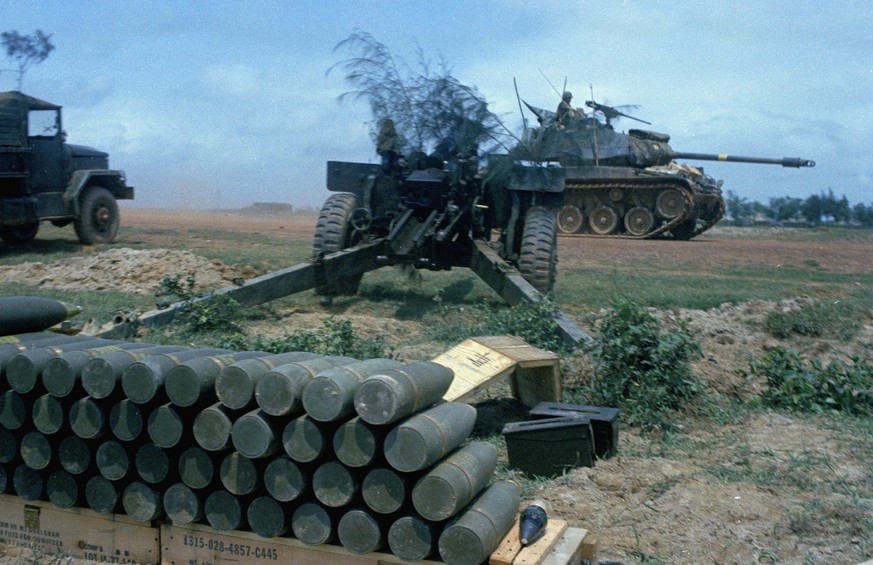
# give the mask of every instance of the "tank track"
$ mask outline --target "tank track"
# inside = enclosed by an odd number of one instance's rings
[[[620,178],[610,179],[568,179],[565,185],[565,207],[558,211],[558,234],[563,237],[578,237],[644,239],[650,239],[668,236],[671,229],[692,218],[694,213],[694,197],[690,180],[673,177],[650,178],[640,177],[629,179]],[[594,233],[590,223],[590,215],[592,210],[606,207],[612,209],[618,217],[618,226],[609,233]],[[670,189],[681,195],[682,210],[676,215],[667,219],[657,212],[655,204],[659,194]],[[644,216],[645,212],[639,212],[640,207],[648,210],[654,220],[651,228],[639,234],[628,233],[625,220],[629,211],[635,210]],[[568,230],[566,221],[562,227],[561,214],[570,206],[574,206],[582,212],[577,230]],[[714,225],[717,220],[696,229],[692,237]]]

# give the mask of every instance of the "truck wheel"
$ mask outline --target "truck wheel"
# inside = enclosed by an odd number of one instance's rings
[[[542,207],[533,207],[526,213],[519,255],[518,268],[522,275],[534,288],[543,293],[550,292],[553,288],[556,274],[557,252],[556,248],[557,232],[554,215],[547,209]]]
[[[86,189],[80,201],[80,214],[74,221],[75,231],[81,243],[85,244],[104,243],[111,243],[116,237],[120,222],[118,206],[114,197],[107,189],[97,186],[93,186]]]
[[[7,225],[0,227],[0,238],[5,242],[12,244],[16,244],[27,243],[33,240],[37,234],[39,227],[39,222],[34,222],[16,225]]]
[[[351,227],[351,222],[354,211],[359,208],[358,198],[353,194],[347,193],[337,193],[330,196],[321,209],[317,220],[313,242],[313,254],[316,258],[323,254],[333,253],[354,246],[360,239],[360,233]],[[315,288],[316,293],[323,296],[350,295],[356,294],[362,278],[362,274],[344,277],[337,277]]]

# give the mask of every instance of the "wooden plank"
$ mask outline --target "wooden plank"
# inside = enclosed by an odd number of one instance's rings
[[[541,565],[560,565],[577,564],[581,562],[582,557],[583,545],[587,535],[587,530],[580,528],[571,528],[566,530],[561,538],[541,563]]]
[[[354,554],[339,546],[328,545],[310,546],[290,537],[263,538],[253,533],[240,531],[220,532],[208,526],[196,524],[182,526],[161,525],[162,552],[161,563],[165,565],[223,565],[292,563],[296,565],[321,565],[325,563],[334,563],[344,565],[397,565],[409,563],[392,554],[382,553]],[[436,561],[417,561],[425,565],[437,565]]]
[[[471,398],[473,394],[495,380],[512,373],[516,361],[486,346],[479,343],[474,339],[468,339],[433,359],[437,363],[454,370],[454,379],[449,389],[442,399],[448,401],[461,401]]]
[[[562,383],[560,377],[560,369],[557,361],[553,361],[549,366],[527,367],[518,366],[515,371],[512,384],[513,394],[520,402],[531,408],[543,401],[550,402],[560,402],[562,398]]]
[[[26,501],[10,495],[0,495],[0,543],[37,548],[47,555],[61,555],[97,561],[133,563],[156,563],[160,555],[159,530],[147,523],[135,521],[124,515],[102,514],[86,509],[61,509],[43,501]]]
[[[489,565],[511,565],[516,556],[518,555],[522,548],[519,538],[519,518],[517,517],[515,522],[501,542],[496,550],[492,554],[489,559]]]
[[[477,342],[503,354],[515,360],[520,366],[527,367],[550,366],[560,358],[553,352],[540,349],[532,346],[528,344],[520,338],[516,336],[502,335],[504,336],[490,336],[474,337],[473,339]]]
[[[598,541],[589,534],[583,541],[581,552],[582,557],[592,562],[596,562],[598,559]]]
[[[538,565],[547,557],[552,549],[559,541],[567,528],[567,522],[563,520],[550,519],[542,536],[533,543],[523,548],[514,560],[512,565]]]
[[[566,520],[550,519],[542,536],[535,542],[527,546],[522,546],[519,537],[519,518],[515,522],[489,559],[489,565],[538,565],[558,542],[568,527]]]

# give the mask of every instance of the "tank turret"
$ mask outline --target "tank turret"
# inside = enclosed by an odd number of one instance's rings
[[[558,233],[601,236],[641,238],[670,237],[677,239],[690,239],[714,226],[724,216],[725,204],[721,191],[722,181],[705,174],[702,168],[676,162],[677,159],[772,164],[795,168],[816,166],[814,161],[798,158],[764,158],[673,151],[669,134],[634,128],[626,133],[615,131],[612,120],[622,117],[646,123],[615,108],[590,101],[585,103],[593,111],[588,114],[578,108],[558,119],[554,113],[527,105],[539,120],[541,127],[525,131],[522,142],[513,152],[515,158],[541,162],[557,162],[566,170],[565,204],[557,213]]]

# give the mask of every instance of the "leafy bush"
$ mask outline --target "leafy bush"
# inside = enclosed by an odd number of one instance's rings
[[[655,317],[632,301],[624,300],[617,303],[598,321],[595,341],[588,349],[595,367],[591,388],[592,401],[601,406],[620,407],[623,421],[646,428],[655,426],[668,427],[667,417],[693,400],[702,390],[702,386],[691,374],[690,361],[701,354],[700,347],[687,328],[687,322],[680,321],[675,331],[663,331]]]
[[[850,301],[838,301],[831,303],[816,301],[793,310],[786,312],[770,312],[765,319],[765,330],[775,337],[782,339],[797,335],[816,337],[827,336],[843,339],[848,339],[856,333],[859,326],[857,322],[858,314],[858,308],[856,304]]]
[[[873,365],[859,358],[853,358],[850,365],[836,360],[825,365],[818,359],[807,360],[796,349],[773,348],[760,360],[752,361],[747,377],[762,376],[766,378],[767,388],[760,400],[764,405],[774,408],[805,412],[839,411],[857,415],[873,415]]]
[[[239,331],[238,326],[233,321],[240,305],[232,298],[225,295],[214,295],[210,293],[199,294],[195,291],[196,279],[194,275],[188,275],[183,280],[180,274],[164,276],[160,282],[160,294],[173,296],[178,301],[186,303],[176,313],[177,319],[184,323],[191,332],[232,331]]]

